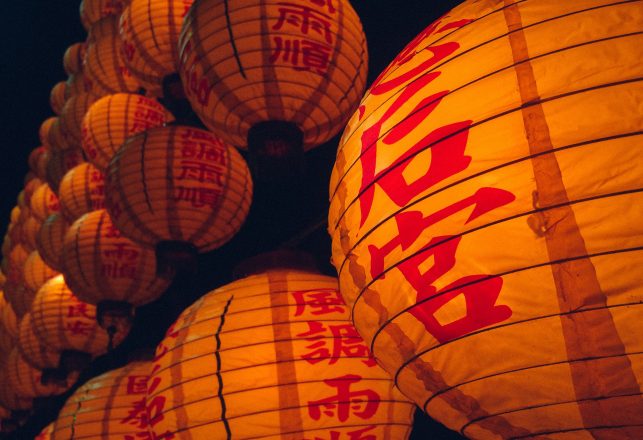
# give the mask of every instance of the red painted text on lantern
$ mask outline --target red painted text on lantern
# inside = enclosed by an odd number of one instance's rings
[[[331,30],[331,18],[321,11],[302,5],[291,3],[281,2],[278,9],[279,15],[276,22],[272,27],[272,30],[279,31],[286,31],[289,29],[296,28],[298,32],[305,35],[309,35],[315,33],[322,37],[328,44],[332,44],[333,40],[333,36]]]
[[[138,271],[137,263],[140,252],[130,244],[126,243],[114,243],[107,246],[102,252],[102,258],[101,273],[106,277],[114,279],[129,279],[133,280],[137,279]]]
[[[206,206],[217,207],[219,199],[223,192],[219,189],[199,187],[175,186],[174,200],[188,202],[195,208],[201,208]]]
[[[311,40],[292,38],[286,38],[279,36],[274,36],[274,48],[269,61],[271,64],[275,64],[279,61],[290,64],[295,70],[308,71],[320,74],[325,74],[328,70],[331,52],[331,47]]]
[[[371,425],[364,428],[357,429],[352,431],[348,431],[344,433],[339,431],[333,430],[329,430],[329,437],[322,437],[316,436],[312,439],[303,439],[306,440],[377,440],[377,436],[374,434],[369,432],[373,431],[376,427],[375,425]]]
[[[67,317],[72,318],[76,318],[81,317],[89,319],[94,319],[95,317],[94,313],[90,312],[88,308],[88,304],[78,301],[73,304],[68,306],[67,311]]]
[[[328,397],[318,400],[308,402],[308,412],[310,417],[314,420],[320,420],[322,417],[327,418],[334,418],[343,423],[349,419],[352,415],[365,420],[372,418],[377,411],[380,401],[380,397],[374,390],[356,386],[363,379],[357,375],[349,374],[337,378],[324,380],[326,386],[333,389],[334,394]]]
[[[127,377],[126,393],[130,395],[143,394],[147,393],[147,384],[149,380],[149,376],[145,375],[132,375]]]
[[[200,57],[193,53],[193,46],[191,41],[188,41],[183,48],[181,55],[181,62],[185,67],[184,71],[186,75],[184,79],[184,90],[187,96],[194,97],[198,103],[204,106],[208,106],[211,89],[208,79],[204,76],[196,72],[196,66],[200,65],[201,61]],[[194,59],[190,59],[193,55]]]
[[[300,357],[312,365],[327,360],[329,365],[335,364],[340,358],[363,358],[362,362],[369,367],[374,367],[376,363],[367,347],[353,325],[349,323],[333,325],[317,321],[308,321],[309,330],[295,335],[298,337],[304,338],[311,343],[305,347],[309,350]]]
[[[319,289],[319,290],[297,291],[291,293],[295,302],[296,307],[294,317],[299,316],[303,314],[307,311],[313,315],[325,315],[335,313],[345,313],[346,309],[346,304],[344,300],[337,289]]]

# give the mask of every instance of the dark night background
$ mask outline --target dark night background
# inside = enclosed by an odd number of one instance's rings
[[[126,342],[112,353],[96,360],[83,375],[80,382],[126,363],[129,353],[155,346],[169,326],[183,309],[204,293],[230,281],[232,268],[244,258],[285,245],[312,252],[318,259],[322,270],[331,275],[334,269],[328,263],[330,256],[330,240],[326,232],[325,220],[328,202],[327,187],[339,136],[307,154],[307,169],[304,177],[280,183],[256,185],[253,205],[248,219],[239,235],[221,249],[202,256],[195,274],[179,277],[161,300],[137,310],[135,326]],[[53,113],[49,106],[49,93],[54,84],[67,78],[62,66],[63,53],[70,44],[85,40],[86,34],[80,23],[78,12],[79,0],[20,0],[3,2],[0,78],[2,100],[0,175],[2,190],[0,209],[0,228],[5,234],[10,212],[23,185],[29,151],[39,145],[38,130],[41,123]],[[456,0],[351,0],[362,21],[369,46],[369,84],[414,36],[434,20],[460,2]],[[11,438],[30,439],[53,419],[69,393],[38,409],[25,428]],[[412,439],[457,439],[461,438],[418,411]]]

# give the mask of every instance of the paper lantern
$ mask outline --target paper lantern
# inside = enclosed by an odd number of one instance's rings
[[[50,105],[55,114],[59,115],[64,105],[66,98],[66,89],[67,85],[65,81],[60,81],[54,85],[50,93]]]
[[[59,211],[59,202],[57,197],[51,189],[49,185],[43,182],[34,192],[30,201],[31,214],[39,221],[43,221],[52,214]]]
[[[125,1],[120,0],[82,0],[80,4],[80,12],[81,22],[86,30],[89,30],[97,22],[106,17],[115,16],[119,16],[123,9]]]
[[[115,153],[122,145],[128,137],[151,128],[165,125],[173,120],[172,116],[158,101],[136,94],[119,93],[108,95],[95,102],[86,113],[82,125],[82,147],[89,161],[102,171],[104,171]]]
[[[26,249],[31,251],[35,250],[36,244],[36,238],[38,234],[42,224],[42,222],[37,219],[33,216],[29,215],[22,224],[22,242]]]
[[[96,95],[98,93],[94,86],[93,82],[84,72],[80,71],[80,72],[70,75],[67,81],[66,94],[65,96],[66,100],[74,96],[86,94],[92,94]]]
[[[81,216],[86,213],[104,208],[104,177],[102,172],[90,163],[86,162],[78,165],[67,172],[61,181],[59,188],[59,198],[61,211],[68,221],[72,222]]]
[[[327,1],[293,0],[286,3],[277,0],[234,2],[203,0],[195,3],[185,18],[179,44],[181,63],[179,71],[186,94],[194,110],[208,128],[221,135],[226,142],[244,148],[250,142],[249,137],[264,135],[269,141],[265,151],[275,148],[270,133],[282,129],[286,136],[303,137],[303,148],[307,150],[327,141],[339,131],[356,108],[364,90],[367,72],[367,47],[360,20],[347,0]]]
[[[63,393],[70,388],[73,383],[71,378],[66,381],[61,383],[49,382],[45,384],[42,379],[43,374],[41,370],[35,368],[26,362],[16,347],[7,356],[3,371],[0,374],[4,385],[11,388],[16,394],[22,398],[27,398],[48,397],[58,395]]]
[[[46,163],[48,160],[48,149],[45,145],[34,148],[28,158],[28,162],[30,170],[36,175],[36,177],[42,181],[44,181],[46,174]]]
[[[163,79],[177,72],[179,60],[178,49],[178,37],[183,23],[183,19],[194,0],[156,0],[152,2],[145,0],[133,0],[120,17],[120,24],[119,33],[121,38],[124,60],[132,74],[146,90],[151,91],[162,97]]]
[[[16,315],[10,303],[6,299],[3,292],[0,290],[0,353],[7,354],[17,342],[18,327],[18,323]]]
[[[61,352],[52,349],[42,344],[34,332],[31,313],[27,313],[21,318],[18,330],[18,348],[20,353],[27,362],[35,368],[42,370],[54,370],[58,368],[60,361]]]
[[[151,366],[149,362],[135,362],[118,369],[110,371],[90,380],[75,391],[69,398],[61,409],[55,422],[51,434],[51,440],[66,440],[71,438],[94,439],[121,439],[150,438],[147,431],[147,417],[145,409],[145,394]]]
[[[61,124],[60,117],[53,117],[55,118],[50,118],[43,122],[40,128],[39,135],[42,142],[49,148],[50,152],[66,150],[74,146],[72,142],[65,133]]]
[[[66,73],[71,76],[81,72],[86,48],[86,44],[83,42],[77,42],[68,47],[64,54],[63,59],[63,66]]]
[[[153,250],[144,248],[123,236],[113,223],[105,210],[98,210],[82,216],[69,228],[64,241],[62,264],[65,281],[79,299],[88,303],[98,305],[98,320],[106,328],[110,325],[122,326],[127,324],[123,319],[133,315],[132,306],[138,306],[154,301],[165,291],[171,282],[171,278],[157,278],[156,258]]]
[[[0,406],[12,411],[27,411],[33,407],[33,399],[29,398],[25,398],[18,395],[12,388],[7,386],[6,387],[4,383],[0,383]],[[3,367],[4,362],[0,362],[0,367]]]
[[[206,131],[184,126],[171,126],[152,129],[130,138],[116,154],[110,163],[106,176],[106,206],[115,225],[130,239],[151,247],[160,246],[179,247],[203,252],[217,248],[229,240],[240,228],[248,213],[252,195],[252,182],[246,163],[237,151],[223,143],[218,137]]]
[[[117,31],[118,22],[116,17],[109,17],[105,19],[109,24],[110,29],[113,28],[113,33],[105,35],[97,39],[87,47],[87,51],[84,64],[84,74],[92,81],[93,87],[93,93],[96,93],[99,97],[118,92],[136,92],[140,87],[138,82],[131,74],[125,65],[120,50],[120,40]]]
[[[28,313],[31,308],[32,303],[35,296],[36,292],[27,287],[21,279],[25,276],[21,270],[19,274],[21,281],[11,281],[6,284],[4,290],[6,298],[10,303],[17,317],[20,318],[27,313]]]
[[[91,105],[98,99],[95,95],[87,93],[85,94],[74,96],[68,99],[61,113],[60,120],[61,128],[68,141],[69,141],[68,148],[76,147],[80,147],[81,141],[81,124],[86,112],[88,111]]]
[[[46,169],[46,180],[52,190],[57,193],[58,192],[60,183],[65,174],[70,170],[81,163],[85,162],[83,151],[79,148],[72,148],[62,151],[56,151],[50,153]]]
[[[52,422],[43,429],[34,439],[35,440],[51,440],[51,434],[53,430],[54,422]]]
[[[152,432],[158,436],[178,435],[193,438],[408,438],[415,406],[399,393],[386,373],[377,366],[349,319],[350,310],[339,295],[336,279],[303,271],[272,270],[266,273],[248,277],[208,293],[182,314],[159,345],[148,388],[147,404]]]
[[[35,292],[39,290],[44,283],[55,276],[59,275],[59,272],[47,265],[43,260],[38,252],[39,251],[33,251],[28,257],[24,265],[24,280],[26,287]]]
[[[41,124],[39,128],[39,138],[41,143],[46,146],[50,146],[50,131],[54,123],[58,118],[57,116],[53,116],[44,120]]]
[[[42,259],[47,265],[56,270],[61,270],[62,260],[61,262],[64,237],[69,225],[61,214],[53,214],[44,221],[36,238],[36,247]]]
[[[643,436],[641,386],[643,380],[641,276],[643,229],[640,184],[643,172],[640,148],[641,57],[640,30],[643,23],[643,9],[635,3],[581,2],[467,2],[432,24],[409,44],[372,86],[344,133],[332,178],[329,226],[333,239],[333,261],[339,273],[342,293],[352,306],[355,325],[401,390],[434,418],[469,438],[638,438]]]

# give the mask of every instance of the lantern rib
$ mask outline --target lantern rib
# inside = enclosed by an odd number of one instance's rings
[[[224,425],[226,432],[226,438],[231,440],[232,436],[231,429],[226,414],[226,404],[223,392],[224,383],[221,372],[222,368],[222,360],[220,354],[221,343],[220,334],[225,323],[225,318],[231,303],[234,298],[233,294],[228,299],[220,316],[219,325],[215,334],[216,347],[215,356],[217,364],[216,369],[216,374],[218,385],[218,396],[221,408],[221,419]],[[227,7],[227,0],[226,1],[226,9]]]
[[[229,41],[232,47],[235,59],[241,75],[244,79],[247,79],[243,66],[240,59],[236,45],[235,40],[230,20],[229,7],[228,0],[224,0],[224,6],[226,22],[226,25],[229,37]],[[230,435],[229,427],[226,423],[226,431],[228,434],[228,438]]]

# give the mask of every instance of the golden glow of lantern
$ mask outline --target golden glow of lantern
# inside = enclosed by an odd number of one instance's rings
[[[641,438],[643,403],[640,395],[643,378],[642,334],[643,216],[640,106],[643,10],[639,4],[599,1],[545,2],[465,2],[418,35],[373,84],[344,133],[331,181],[329,229],[333,239],[333,261],[339,273],[342,293],[352,306],[355,325],[401,390],[434,418],[469,438]]]
[[[65,234],[68,229],[69,225],[61,214],[57,213],[50,216],[44,221],[36,238],[36,247],[42,259],[47,265],[56,270],[60,270],[62,263],[61,259]]]
[[[63,59],[63,66],[66,73],[71,76],[81,72],[82,68],[83,60],[85,55],[86,45],[84,42],[75,43],[68,47],[64,54]]]
[[[80,147],[81,143],[81,126],[83,118],[90,107],[98,98],[92,94],[87,93],[70,97],[65,104],[61,113],[60,122],[63,133],[68,141],[68,148],[76,147]]]
[[[121,39],[124,56],[124,60],[130,71],[144,87],[160,96],[162,92],[162,82],[165,77],[176,73],[179,61],[178,54],[178,38],[183,23],[183,19],[194,0],[133,0],[121,15],[119,32]]]
[[[147,436],[147,418],[145,402],[145,395],[151,366],[150,362],[134,362],[123,367],[103,374],[90,380],[80,387],[70,396],[61,409],[51,431],[51,440],[66,440],[72,438],[80,438],[88,440],[112,439],[152,438]]]
[[[126,2],[122,0],[82,0],[80,4],[80,14],[81,22],[86,30],[90,30],[95,23],[107,17],[120,15]]]
[[[321,1],[293,0],[286,4],[278,0],[235,2],[223,2],[215,0],[202,0],[195,3],[186,16],[179,44],[181,63],[179,71],[186,94],[194,110],[208,128],[221,135],[226,142],[245,149],[250,128],[263,121],[287,121],[303,132],[303,145],[306,150],[325,142],[338,133],[355,109],[364,90],[367,72],[367,47],[360,21],[348,0]]]
[[[147,406],[153,410],[151,428],[156,435],[172,434],[194,438],[287,438],[367,438],[406,439],[409,433],[415,406],[397,391],[388,375],[378,366],[348,318],[351,310],[340,297],[335,278],[295,270],[271,270],[265,273],[248,277],[208,293],[182,314],[158,347],[148,389]]]
[[[59,275],[59,272],[47,265],[43,260],[38,252],[39,251],[33,251],[28,257],[24,265],[24,281],[26,287],[35,292],[39,290],[44,283],[55,276]]]
[[[35,190],[30,200],[31,213],[38,221],[43,221],[52,214],[59,211],[59,203],[58,198],[47,183],[43,183]]]
[[[79,148],[73,148],[62,151],[51,152],[47,163],[46,172],[46,179],[52,190],[57,193],[58,192],[60,183],[65,174],[70,170],[81,163],[85,162],[83,151]]]
[[[0,353],[7,354],[15,344],[16,346],[18,331],[18,321],[15,313],[10,303],[6,299],[3,292],[0,290]]]
[[[54,85],[50,93],[50,105],[55,114],[59,115],[65,103],[66,99],[66,89],[67,85],[65,81],[60,81]]]
[[[5,386],[11,387],[17,395],[23,398],[49,397],[61,394],[68,390],[73,383],[72,381],[73,375],[63,383],[48,382],[46,385],[42,383],[43,372],[27,363],[16,347],[8,354],[3,370],[0,375],[4,380]]]
[[[34,367],[41,370],[58,368],[60,360],[60,351],[53,350],[42,344],[34,332],[31,313],[27,313],[21,319],[18,328],[18,349],[25,360]]]
[[[104,208],[104,177],[102,172],[92,164],[86,162],[78,165],[67,172],[61,181],[59,188],[59,198],[61,211],[68,221],[72,222],[81,216],[86,213]]]
[[[104,172],[111,159],[128,137],[151,128],[165,125],[173,120],[172,115],[157,101],[137,94],[117,93],[102,98],[94,103],[87,112],[82,123],[82,147],[89,161]]]
[[[236,149],[228,146],[210,132],[185,126],[170,126],[152,129],[130,138],[114,156],[106,173],[106,206],[116,226],[128,237],[142,244],[153,247],[162,242],[188,242],[200,252],[214,249],[224,244],[239,230],[247,215],[252,197],[252,181],[246,163]]]

